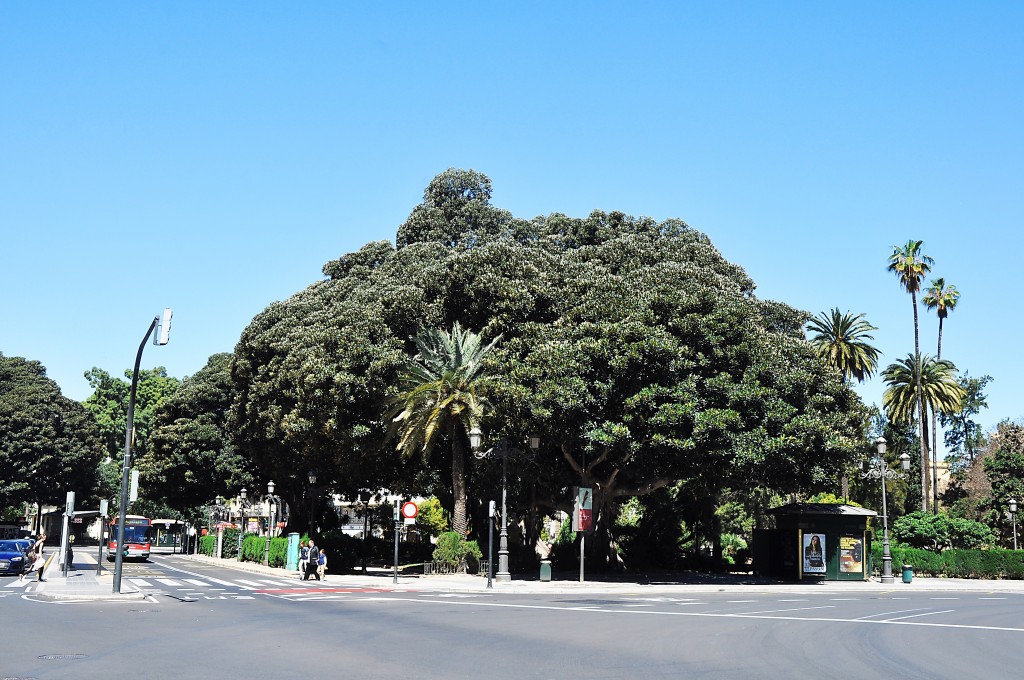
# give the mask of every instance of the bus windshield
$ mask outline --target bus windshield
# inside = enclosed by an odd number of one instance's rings
[[[145,543],[150,542],[150,526],[126,525],[124,529],[124,537],[126,543]],[[113,537],[116,541],[116,529]]]

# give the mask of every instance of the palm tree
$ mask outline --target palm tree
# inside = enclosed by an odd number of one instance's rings
[[[874,337],[868,331],[878,330],[863,318],[863,314],[854,315],[842,314],[837,307],[827,315],[823,312],[811,319],[806,329],[814,334],[810,340],[826,364],[839,370],[845,383],[852,377],[861,382],[871,377],[877,367],[879,353],[877,349],[868,343]]]
[[[869,331],[878,330],[863,318],[863,314],[852,316],[848,313],[843,315],[837,307],[827,314],[823,312],[811,319],[807,326],[808,331],[814,334],[810,341],[826,364],[838,370],[841,374],[844,383],[848,383],[851,378],[856,378],[859,383],[871,377],[876,369],[879,353],[877,349],[866,341],[874,340]],[[842,497],[847,499],[849,490],[848,476],[844,470],[840,480]]]
[[[428,460],[438,441],[447,436],[451,444],[452,470],[452,486],[454,503],[452,529],[464,536],[467,528],[467,489],[465,477],[465,458],[468,433],[479,421],[484,411],[485,400],[478,392],[484,379],[483,362],[501,337],[484,346],[479,335],[462,328],[456,321],[450,333],[437,329],[423,329],[413,338],[418,353],[407,363],[403,381],[403,389],[396,399],[393,422],[399,433],[398,450],[408,456],[418,453]]]
[[[894,246],[889,261],[888,270],[895,274],[906,291],[911,294],[914,320],[914,336],[915,356],[920,357],[919,334],[919,323],[917,303],[917,294],[921,288],[921,282],[930,271],[933,259],[921,253],[922,240],[909,240],[904,247]],[[928,486],[928,477],[927,470],[928,464],[927,439],[925,431],[927,419],[921,395],[921,384],[916,384],[918,407],[920,414],[921,484],[922,494],[922,511],[927,512]]]
[[[954,285],[945,286],[944,278],[939,277],[933,280],[922,299],[927,309],[935,309],[939,320],[937,353],[936,359],[941,360],[942,337],[944,320],[950,311],[956,307],[960,294]],[[937,414],[933,409],[931,422],[932,432],[932,454],[933,470],[932,474],[933,506],[933,512],[938,513],[937,474]]]
[[[957,380],[957,370],[954,364],[947,360],[937,360],[928,355],[919,355],[908,354],[906,358],[890,365],[883,370],[882,376],[888,387],[883,395],[883,404],[888,418],[895,423],[911,423],[918,412],[926,415],[929,408],[934,412],[941,411],[946,414],[953,413],[959,410],[966,393]],[[922,437],[927,437],[927,423],[923,427]],[[925,497],[923,510],[927,512],[927,497]],[[923,458],[923,462],[926,466],[928,458]],[[927,474],[922,478],[927,481]]]

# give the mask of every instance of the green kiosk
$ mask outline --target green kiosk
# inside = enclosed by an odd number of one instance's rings
[[[776,519],[776,529],[756,531],[754,555],[755,569],[763,575],[795,580],[835,581],[854,580],[867,580],[871,573],[870,555],[871,551],[870,535],[867,528],[868,519],[877,515],[874,511],[847,505],[802,503],[793,503],[770,510]]]

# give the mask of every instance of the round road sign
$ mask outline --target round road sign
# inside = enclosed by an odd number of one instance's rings
[[[402,505],[401,510],[403,517],[411,519],[416,517],[418,513],[418,507],[415,503],[411,502],[407,502]]]

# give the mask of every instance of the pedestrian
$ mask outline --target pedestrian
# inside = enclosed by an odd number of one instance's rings
[[[317,573],[320,580],[324,581],[326,580],[327,562],[327,557],[326,552],[322,549],[320,549],[319,552]]]
[[[19,576],[19,582],[24,582],[26,574],[31,574],[35,569],[36,554],[32,548],[26,551],[25,558],[26,563],[22,572]]]
[[[45,564],[44,553],[44,545],[47,537],[46,534],[40,534],[33,546],[32,551],[35,555],[35,561],[32,568],[37,571],[37,580],[41,582],[45,582],[44,573]]]
[[[301,540],[299,546],[299,555],[298,570],[300,577],[304,575],[306,571],[308,559],[308,548],[306,540]]]
[[[74,557],[73,546],[75,539],[73,534],[69,536],[66,557],[65,559],[67,567],[69,570],[73,569]]]
[[[318,564],[320,551],[311,538],[308,543],[308,552],[306,569],[302,580],[308,580],[311,575],[316,577],[316,580],[321,580],[318,571]]]

